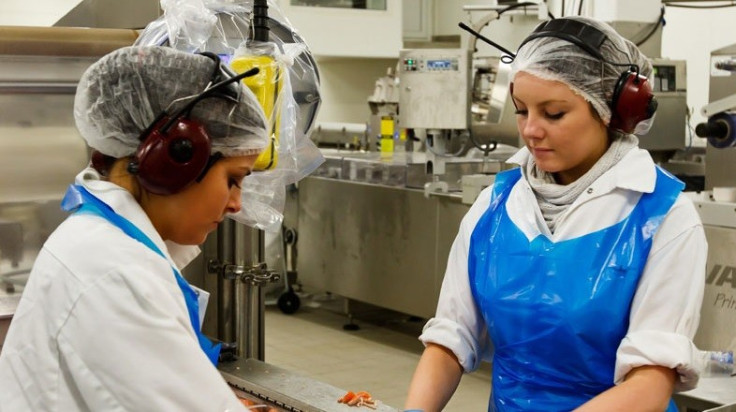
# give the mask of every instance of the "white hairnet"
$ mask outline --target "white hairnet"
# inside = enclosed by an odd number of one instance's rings
[[[108,156],[119,158],[134,154],[140,143],[140,134],[164,111],[171,115],[186,105],[209,86],[215,72],[215,60],[203,55],[187,53],[166,47],[150,46],[122,48],[106,55],[88,68],[80,80],[75,97],[74,114],[77,127],[89,146]],[[212,152],[221,154],[227,157],[260,153],[269,142],[268,124],[263,111],[255,96],[248,88],[237,85],[237,104],[231,100],[214,97],[204,99],[195,104],[190,117],[201,122],[211,139]]]
[[[598,50],[606,61],[602,61],[579,46],[568,41],[555,37],[540,37],[531,40],[521,46],[512,64],[512,81],[517,73],[523,71],[543,79],[562,82],[589,102],[606,125],[610,123],[612,114],[610,106],[616,84],[622,74],[632,65],[638,66],[640,75],[651,77],[652,65],[635,45],[620,35],[608,24],[589,18],[577,16],[564,17],[564,19],[578,20],[599,30],[607,37]]]

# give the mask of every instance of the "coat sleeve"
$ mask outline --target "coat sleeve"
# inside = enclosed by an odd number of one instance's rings
[[[468,256],[470,245],[470,238],[476,224],[490,204],[491,187],[483,191],[461,222],[460,228],[451,248],[442,285],[435,317],[429,320],[419,338],[423,344],[433,343],[443,346],[452,351],[465,371],[470,372],[478,368],[482,360],[490,360],[492,353],[492,347],[486,331],[485,323],[477,307],[470,288],[468,270]]]
[[[615,383],[620,383],[632,368],[647,365],[657,365],[675,369],[679,375],[675,385],[676,392],[694,388],[698,381],[701,364],[700,352],[692,342],[698,327],[704,291],[707,248],[705,233],[696,210],[689,200],[681,195],[663,221],[653,240],[653,244],[631,307],[629,328],[618,349],[614,377]]]
[[[101,275],[75,301],[69,316],[57,337],[62,374],[66,385],[78,390],[78,402],[85,405],[80,409],[99,410],[173,411],[178,410],[201,411],[237,411],[246,410],[200,348],[189,322],[183,297],[175,282],[168,282],[147,266],[132,264]]]

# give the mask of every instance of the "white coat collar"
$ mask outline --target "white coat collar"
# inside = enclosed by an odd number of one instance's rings
[[[594,185],[603,184],[610,187],[599,187],[605,191],[609,191],[617,187],[620,188],[645,193],[649,193],[653,192],[656,182],[656,170],[652,159],[649,153],[645,150],[637,147],[629,151],[620,161],[603,175],[612,177],[609,179],[599,179]],[[515,164],[520,165],[525,165],[531,154],[527,147],[523,147],[505,162]]]
[[[201,253],[199,246],[183,245],[170,241],[164,241],[155,229],[147,215],[129,192],[118,185],[102,180],[96,170],[88,167],[76,176],[75,183],[81,185],[95,196],[111,207],[114,211],[128,220],[145,233],[177,268],[182,269]]]

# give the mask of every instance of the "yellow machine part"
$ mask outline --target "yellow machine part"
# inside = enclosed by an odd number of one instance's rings
[[[279,65],[271,56],[240,56],[232,60],[230,64],[232,69],[239,74],[258,66],[260,70],[258,74],[245,78],[243,81],[255,95],[260,103],[271,126],[271,136],[270,143],[257,159],[254,166],[254,170],[269,170],[276,167],[278,160],[278,152],[280,113],[276,105],[278,95],[282,88],[283,82]]]
[[[394,119],[391,117],[386,116],[381,118],[380,127],[380,132],[381,136],[388,136],[393,137],[395,131],[394,128]]]

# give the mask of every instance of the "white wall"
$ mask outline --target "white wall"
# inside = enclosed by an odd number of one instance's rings
[[[47,27],[51,26],[73,8],[79,4],[82,0],[34,0],[30,2],[26,0],[0,0],[0,25],[17,26],[40,26]]]
[[[278,0],[280,9],[310,46],[313,53],[320,56],[341,57],[360,57],[381,58],[398,57],[398,51],[402,45],[402,33],[401,29],[402,15],[402,0],[386,0],[386,10],[372,10],[326,7],[291,6],[290,0]]]
[[[316,58],[322,81],[320,93],[322,98],[322,104],[317,119],[317,123],[326,122],[360,123],[364,124],[369,120],[370,112],[367,100],[369,96],[373,94],[375,81],[379,78],[385,76],[388,68],[395,69],[397,59],[338,58]]]

